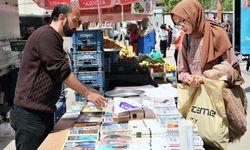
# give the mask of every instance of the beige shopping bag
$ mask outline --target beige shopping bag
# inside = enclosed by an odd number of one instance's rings
[[[206,144],[217,147],[221,149],[227,149],[228,144],[229,140],[228,121],[227,119],[224,101],[222,96],[222,92],[224,84],[224,81],[213,80],[205,78],[203,78],[204,84],[197,88],[195,88],[179,85],[178,88],[178,109],[183,115],[187,119],[191,120],[197,125],[199,134],[202,138]]]
[[[189,85],[182,84],[178,84],[177,88],[177,92],[178,100],[177,107],[180,112],[185,119],[186,117],[188,112],[192,104],[192,102],[198,89],[198,88],[187,86]]]

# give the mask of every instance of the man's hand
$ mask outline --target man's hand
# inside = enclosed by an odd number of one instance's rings
[[[65,84],[74,90],[79,93],[83,96],[87,98],[86,99],[90,101],[95,104],[96,107],[100,108],[105,105],[104,104],[106,100],[102,95],[100,95],[98,91],[94,89],[87,86],[79,81],[73,73],[71,71],[71,73],[64,81]]]
[[[99,91],[96,90],[96,89],[88,87],[89,90],[95,93],[98,93],[99,95]]]
[[[96,107],[100,109],[101,108],[103,107],[106,101],[106,99],[101,95],[94,90],[90,89],[92,90],[88,90],[86,95],[86,99],[95,104]]]

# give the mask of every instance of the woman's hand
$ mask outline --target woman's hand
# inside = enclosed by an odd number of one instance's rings
[[[188,75],[184,77],[184,82],[190,86],[193,87],[199,87],[201,83],[202,84],[203,83],[202,78],[201,76],[197,75]]]

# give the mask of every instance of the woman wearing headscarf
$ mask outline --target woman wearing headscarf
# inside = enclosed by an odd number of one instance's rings
[[[184,84],[186,84],[192,87],[198,87],[202,82],[202,76],[208,77],[212,79],[221,79],[221,75],[226,75],[227,79],[225,83],[229,83],[231,86],[223,88],[223,98],[225,102],[227,117],[228,115],[229,129],[229,140],[233,141],[240,138],[246,131],[246,99],[243,91],[240,86],[245,81],[241,76],[239,64],[237,60],[228,37],[227,34],[222,27],[211,21],[205,19],[203,9],[200,3],[196,0],[183,0],[175,6],[171,12],[171,16],[175,26],[185,32],[183,39],[181,48],[178,55],[177,65],[178,79]],[[239,109],[239,112],[242,112],[242,117],[240,117],[234,109]],[[242,106],[240,107],[235,105],[235,99]],[[214,150],[217,148],[207,148],[209,147],[205,142],[205,148]],[[237,115],[234,119],[229,114],[233,113]],[[237,119],[239,119],[240,124],[237,124]],[[203,128],[209,128],[208,126]]]
[[[183,0],[175,6],[171,12],[172,19],[176,26],[186,33],[182,42],[182,47],[179,53],[178,58],[177,70],[179,75],[179,78],[182,82],[191,86],[198,86],[200,83],[199,76],[206,70],[212,69],[213,66],[220,63],[225,60],[229,63],[236,69],[240,71],[238,62],[235,55],[230,42],[225,31],[224,31],[222,27],[213,22],[209,21],[204,18],[204,14],[203,9],[201,5],[198,1],[194,0]]]

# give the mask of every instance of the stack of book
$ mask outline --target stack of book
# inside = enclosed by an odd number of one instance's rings
[[[170,123],[169,122],[166,126],[167,130],[167,142],[169,145],[170,150],[183,150],[181,149],[190,150],[204,150],[203,146],[204,144],[201,138],[198,134],[198,130],[197,130],[196,126],[193,125],[191,121],[182,119],[184,120],[182,120],[178,121]]]
[[[65,144],[63,149],[65,150],[80,149],[80,148],[82,149],[95,150],[96,144],[98,140],[99,132],[99,128],[89,128],[83,127],[77,128],[79,127],[74,127],[69,130],[69,132],[66,143]]]

